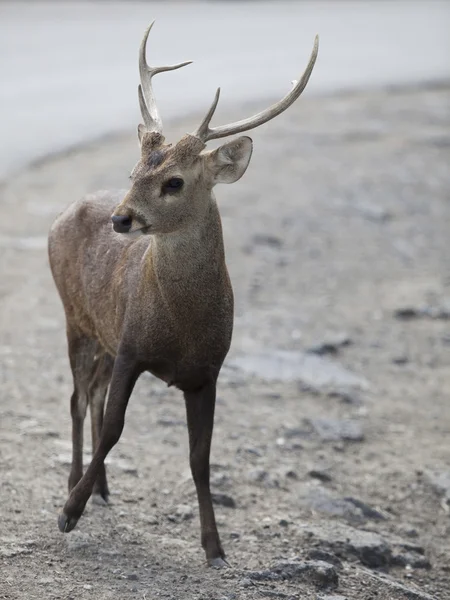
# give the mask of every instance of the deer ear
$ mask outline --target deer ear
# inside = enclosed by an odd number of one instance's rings
[[[207,154],[207,162],[213,175],[214,184],[219,183],[233,183],[241,178],[247,169],[252,153],[252,139],[246,136],[242,136],[223,145]]]

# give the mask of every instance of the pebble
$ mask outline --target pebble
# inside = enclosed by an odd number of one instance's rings
[[[356,406],[360,406],[363,402],[360,394],[355,390],[338,389],[334,389],[329,391],[327,395],[332,398],[337,398],[344,403],[351,404]]]
[[[308,475],[313,478],[323,482],[330,482],[332,479],[331,475],[326,471],[327,470],[316,468],[314,468],[308,471]]]
[[[234,498],[227,494],[221,493],[212,493],[212,500],[214,504],[230,508],[236,508],[236,503],[234,499]]]
[[[340,348],[350,345],[352,342],[351,338],[345,333],[341,333],[339,334],[331,335],[327,337],[323,340],[313,345],[307,349],[307,352],[315,354],[322,356],[326,354],[336,354]]]
[[[409,358],[405,355],[396,355],[398,356],[394,356],[391,360],[393,364],[400,365],[404,365],[409,363]]]
[[[186,504],[181,504],[177,506],[175,515],[183,520],[188,520],[192,518],[194,514],[192,507]]]
[[[378,510],[355,498],[351,497],[345,497],[344,500],[352,504],[361,510],[362,514],[367,518],[374,520],[386,520],[386,515]]]
[[[442,320],[450,320],[450,303],[445,303],[438,306],[432,306],[426,305],[418,307],[410,306],[403,306],[394,310],[394,317],[401,320],[409,320],[427,317],[428,318]]]
[[[184,420],[167,417],[162,417],[157,420],[157,424],[162,426],[165,427],[186,426],[186,422]]]
[[[266,234],[256,234],[252,236],[252,243],[255,245],[263,245],[268,246],[274,248],[279,248],[283,245],[282,239],[277,236]]]

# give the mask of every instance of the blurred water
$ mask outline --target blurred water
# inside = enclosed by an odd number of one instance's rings
[[[270,2],[250,1],[185,2],[0,2],[0,177],[38,157],[105,134],[135,128],[139,120],[137,97],[137,51],[143,31],[152,18],[158,19],[149,44],[149,62],[160,64],[192,59],[196,63],[177,72],[162,75],[155,84],[159,104],[166,119],[205,109],[210,103],[217,85],[222,87],[222,108],[245,101],[274,99],[290,89],[290,81],[300,75],[308,59],[315,33],[321,36],[319,59],[306,94],[328,92],[340,89],[450,78],[450,2],[444,1],[307,1],[277,1]],[[246,116],[236,107],[236,119]],[[219,108],[216,122],[221,122]]]

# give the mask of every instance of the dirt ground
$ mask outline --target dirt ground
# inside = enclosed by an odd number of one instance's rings
[[[305,97],[288,112],[253,134],[255,149],[251,165],[240,183],[216,188],[223,219],[228,262],[236,296],[236,317],[232,350],[221,375],[212,454],[212,488],[218,496],[217,518],[230,569],[207,569],[200,544],[196,497],[189,471],[184,406],[181,394],[147,375],[138,382],[129,406],[124,434],[108,460],[112,503],[107,508],[89,504],[75,531],[64,536],[57,528],[57,514],[65,502],[70,450],[69,404],[71,377],[66,352],[63,312],[47,264],[46,237],[51,220],[70,202],[90,190],[127,186],[127,176],[138,156],[136,135],[106,140],[42,161],[1,185],[0,262],[0,599],[145,599],[240,600],[265,598],[367,600],[450,598],[450,306],[449,232],[450,224],[450,86],[389,90],[321,98]],[[262,104],[218,115],[216,122],[243,117]],[[194,119],[172,126],[169,138],[193,129]]]

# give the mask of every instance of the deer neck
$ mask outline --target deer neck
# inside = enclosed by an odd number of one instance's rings
[[[193,294],[202,295],[200,288],[218,284],[216,280],[220,279],[225,268],[223,236],[220,215],[213,196],[202,219],[193,225],[173,233],[153,236],[146,257],[146,261],[158,283],[160,290],[173,297],[180,295],[184,296]]]

